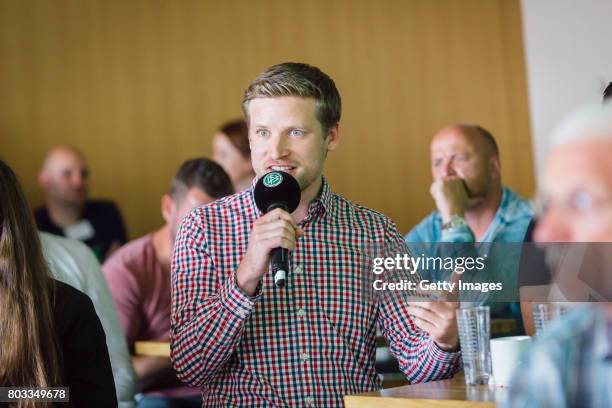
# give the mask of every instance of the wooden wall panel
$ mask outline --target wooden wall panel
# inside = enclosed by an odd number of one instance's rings
[[[335,79],[343,97],[342,140],[340,148],[329,157],[326,172],[335,190],[356,201],[391,215],[404,233],[434,207],[428,193],[430,181],[428,147],[432,134],[442,126],[457,121],[481,123],[497,137],[502,154],[504,182],[525,196],[533,193],[533,179],[519,2],[515,0],[381,0],[373,1],[325,0],[297,1],[275,0],[240,1],[66,0],[2,0],[0,8],[0,153],[18,172],[33,204],[41,204],[43,197],[36,184],[35,177],[46,149],[58,143],[70,143],[83,149],[92,167],[92,195],[117,200],[126,217],[131,237],[139,236],[160,225],[159,200],[176,168],[185,158],[211,154],[211,135],[221,122],[239,115],[242,93],[252,78],[271,64],[289,60],[302,61],[318,65]]]

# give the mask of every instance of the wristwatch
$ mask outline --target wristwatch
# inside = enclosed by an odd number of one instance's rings
[[[443,231],[450,230],[454,230],[461,227],[466,225],[466,223],[463,217],[457,214],[453,214],[448,222],[442,224],[442,229]]]

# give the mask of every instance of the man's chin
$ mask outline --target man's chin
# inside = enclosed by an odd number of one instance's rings
[[[65,205],[73,207],[80,207],[84,206],[85,202],[86,202],[86,198],[70,198],[72,199],[68,199],[64,200]]]

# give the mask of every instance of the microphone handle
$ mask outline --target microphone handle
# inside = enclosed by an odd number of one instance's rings
[[[289,272],[289,252],[286,248],[278,247],[271,250],[271,258],[270,263],[275,286],[278,287],[284,287],[286,283],[287,276]]]
[[[271,250],[270,265],[275,286],[280,288],[285,286],[287,277],[289,273],[289,252],[286,248],[278,247]],[[286,202],[273,202],[268,206],[267,213],[277,208],[281,208],[286,211],[289,211]]]

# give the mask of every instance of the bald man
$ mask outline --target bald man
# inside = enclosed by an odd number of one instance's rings
[[[522,242],[533,213],[528,203],[508,188],[502,186],[501,175],[501,165],[497,143],[491,133],[479,126],[468,124],[456,124],[441,129],[433,138],[431,144],[431,168],[433,179],[430,190],[437,209],[410,231],[405,240],[414,253],[432,255],[418,244],[435,243],[459,243],[466,244],[483,242],[516,243]],[[509,300],[515,297],[516,287],[517,265],[512,265],[502,258],[493,270],[498,275],[481,277],[489,281],[503,282],[505,291],[501,296]],[[512,312],[508,310],[508,304],[487,305],[493,306],[494,315],[501,317],[520,316],[518,304]],[[423,271],[423,277],[427,279],[445,280],[444,273],[436,274]],[[488,251],[491,246],[476,246],[477,252],[472,256],[489,256]],[[449,245],[444,249],[454,249],[458,248]],[[498,249],[507,249],[497,245]]]
[[[39,229],[46,232],[82,241],[92,249],[101,262],[115,249],[126,242],[126,234],[124,224],[120,212],[114,203],[104,200],[88,200],[88,178],[89,172],[85,158],[79,150],[68,146],[57,146],[50,150],[47,154],[38,177],[39,184],[46,194],[46,205],[35,210],[35,217]]]
[[[412,230],[406,237],[407,243],[432,242],[522,242],[528,224],[533,215],[531,208],[525,201],[501,183],[501,166],[497,144],[491,134],[480,126],[461,124],[444,127],[434,137],[431,144],[431,168],[434,181],[429,190],[435,202],[437,209]]]

